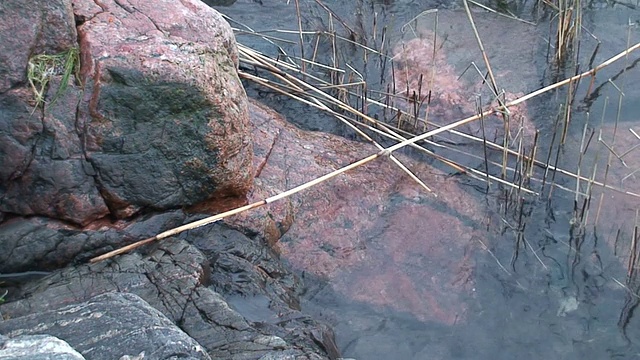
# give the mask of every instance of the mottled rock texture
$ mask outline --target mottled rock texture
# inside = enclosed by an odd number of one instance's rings
[[[68,343],[53,336],[47,335],[22,335],[10,338],[0,335],[0,359],[6,360],[13,359],[48,360],[86,360],[83,356],[74,349],[70,347]]]
[[[10,336],[48,334],[63,339],[85,358],[94,359],[119,359],[123,356],[136,356],[144,352],[144,359],[168,359],[177,358],[210,360],[210,358],[203,347],[181,330],[165,316],[136,295],[124,293],[109,293],[93,297],[85,301],[54,309],[44,309],[0,322],[0,332]],[[55,356],[46,359],[57,359]]]
[[[481,211],[473,196],[466,193],[447,175],[423,163],[413,161],[399,154],[399,158],[433,189],[435,193],[426,193],[385,157],[290,197],[235,217],[232,224],[248,231],[262,233],[294,268],[327,281],[333,289],[349,298],[380,308],[388,307],[396,311],[408,312],[422,320],[431,320],[452,324],[464,317],[466,307],[462,299],[471,293],[473,264],[468,251],[478,243],[474,239],[475,229],[481,221]],[[290,125],[279,115],[263,105],[252,103],[251,110],[254,126],[256,178],[254,188],[250,194],[250,202],[277,194],[377,152],[376,148],[370,145],[351,141],[328,134],[302,131]]]
[[[296,278],[278,262],[272,252],[259,241],[247,237],[222,225],[216,225],[196,230],[184,237],[193,240],[202,251],[184,241],[171,238],[153,245],[141,253],[128,254],[92,265],[80,265],[60,270],[40,280],[12,291],[6,304],[0,305],[0,311],[7,321],[0,322],[0,334],[49,333],[64,339],[84,355],[99,353],[101,347],[121,343],[120,337],[131,338],[134,344],[125,347],[129,355],[136,355],[142,351],[150,355],[149,348],[165,349],[160,344],[172,342],[162,340],[165,332],[145,334],[141,337],[132,336],[145,328],[157,328],[144,321],[138,327],[135,307],[121,306],[121,313],[110,314],[114,304],[101,305],[95,308],[75,304],[93,301],[94,296],[113,292],[135,294],[166,317],[159,326],[174,324],[201,345],[212,358],[237,359],[257,359],[268,354],[297,356],[301,359],[325,359],[324,352],[338,354],[332,342],[333,334],[331,330],[301,313],[299,307],[300,284]],[[72,326],[78,322],[56,318],[64,315],[84,317],[80,327]],[[49,325],[44,327],[35,326],[39,321]],[[70,326],[59,326],[66,321]],[[55,310],[70,306],[65,310]]]
[[[488,91],[489,85],[485,82],[479,85],[467,84],[459,78],[459,71],[450,64],[443,44],[445,40],[428,31],[423,30],[418,37],[400,43],[394,49],[392,78],[395,91],[399,96],[398,104],[401,109],[412,115],[418,113],[418,117],[412,116],[400,116],[399,126],[415,133],[421,133],[431,129],[435,126],[440,126],[478,114],[477,104],[491,102],[494,107],[500,105],[495,95]],[[482,138],[502,144],[507,129],[509,134],[507,138],[509,147],[518,149],[521,142],[528,150],[532,147],[536,129],[523,104],[510,108],[507,116],[507,112],[498,112],[484,118],[459,127],[457,130]],[[498,97],[505,103],[525,94],[514,94],[507,92]],[[457,141],[464,141],[463,137],[453,137]]]
[[[13,215],[40,215],[83,225],[108,215],[120,218],[132,216],[142,210],[162,210],[190,205],[211,198],[241,197],[247,192],[251,182],[251,161],[252,151],[245,94],[236,73],[237,55],[231,30],[220,14],[198,1],[106,1],[72,0],[22,2],[11,0],[0,3],[2,50],[0,60],[0,212]],[[80,53],[78,78],[71,76],[64,91],[59,92],[64,70],[52,67],[44,103],[36,104],[27,76],[28,61],[41,54],[59,54],[78,48]]]

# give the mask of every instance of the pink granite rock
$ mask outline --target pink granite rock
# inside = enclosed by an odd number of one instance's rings
[[[1,21],[0,88],[0,212],[17,215],[40,215],[84,225],[110,214],[118,218],[129,217],[144,209],[161,210],[191,205],[211,198],[222,199],[245,196],[251,184],[253,171],[251,166],[252,150],[245,93],[237,74],[238,57],[232,30],[219,13],[198,1],[115,1],[65,0],[25,2],[9,0],[0,4]],[[78,79],[71,78],[64,92],[58,93],[63,77],[61,69],[53,69],[44,104],[34,109],[36,103],[26,76],[27,63],[33,55],[62,53],[79,46],[80,56],[80,75]]]
[[[393,60],[394,68],[392,73],[394,88],[397,98],[396,103],[400,108],[413,115],[416,108],[420,109],[418,121],[413,116],[404,117],[399,126],[419,134],[432,127],[425,125],[424,119],[440,126],[477,114],[475,95],[487,90],[487,84],[470,85],[459,79],[459,75],[455,68],[449,64],[441,39],[428,31],[422,31],[420,36],[395,46]],[[533,144],[536,128],[527,113],[526,107],[522,104],[509,109],[508,121],[510,147],[517,148],[521,139],[525,147],[530,149]],[[497,112],[495,114],[484,118],[484,133],[487,140],[502,143],[505,132],[504,116]],[[478,137],[483,137],[483,129],[479,120],[457,129]],[[514,94],[507,92],[500,99],[507,102],[525,94]],[[483,101],[491,100],[494,96],[486,96]],[[500,105],[495,99],[492,103],[494,107]]]
[[[461,190],[455,182],[439,171],[399,155],[400,159],[434,189],[434,193],[425,193],[388,159],[379,159],[291,197],[239,215],[229,221],[236,226],[265,235],[283,257],[298,270],[312,273],[328,280],[334,289],[352,299],[373,305],[411,313],[421,320],[433,320],[451,324],[463,318],[466,310],[463,298],[470,295],[473,282],[471,275],[473,263],[468,252],[475,244],[474,229],[481,219],[481,211],[472,196]],[[261,104],[253,103],[250,108],[254,129],[256,179],[248,201],[255,201],[274,195],[377,152],[373,146],[348,140],[328,134],[302,131],[285,122],[279,114]]]
[[[112,212],[119,217],[128,217],[143,208],[165,209],[194,204],[205,199],[244,196],[252,181],[251,157],[252,153],[245,92],[237,75],[237,52],[231,29],[219,13],[198,1],[117,1],[101,1],[75,0],[76,13],[85,20],[78,28],[82,63],[81,76],[86,88],[79,114],[79,126],[85,130],[85,154],[95,169],[101,192]]]
[[[71,2],[63,0],[26,2],[14,0],[0,2],[0,24],[0,43],[3,50],[0,54],[0,212],[22,215],[42,215],[75,223],[84,224],[108,214],[108,209],[97,187],[92,168],[83,156],[81,143],[76,126],[76,108],[81,96],[81,87],[70,84],[66,91],[59,95],[55,104],[50,100],[56,96],[61,82],[61,73],[55,69],[46,95],[49,102],[42,108],[34,109],[35,102],[32,90],[27,80],[28,61],[33,55],[63,53],[77,45],[77,36]]]

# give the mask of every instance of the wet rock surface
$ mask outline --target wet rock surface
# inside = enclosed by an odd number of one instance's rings
[[[10,273],[37,270],[51,270],[66,266],[71,263],[81,263],[100,253],[106,252],[139,239],[150,237],[168,228],[179,226],[185,219],[185,215],[178,211],[156,215],[149,215],[141,217],[132,222],[120,221],[116,222],[104,221],[95,222],[86,228],[81,228],[59,221],[43,217],[23,218],[19,217],[6,220],[0,226],[0,273]]]
[[[322,359],[325,351],[335,352],[330,340],[324,346],[317,338],[333,339],[331,330],[300,313],[297,299],[299,286],[296,278],[280,265],[264,246],[220,225],[201,230],[201,243],[213,244],[205,249],[212,258],[207,257],[195,247],[181,240],[169,239],[153,246],[146,255],[130,254],[92,265],[82,265],[57,271],[40,280],[22,287],[11,294],[10,301],[0,307],[4,319],[15,319],[10,322],[0,322],[0,333],[49,333],[59,337],[85,355],[89,348],[80,345],[84,342],[91,343],[90,339],[104,337],[103,332],[116,326],[100,322],[99,310],[82,311],[83,316],[95,317],[98,323],[83,330],[69,325],[68,331],[83,334],[88,338],[74,339],[53,331],[35,326],[38,321],[33,314],[45,313],[44,317],[51,317],[46,313],[68,306],[89,301],[96,296],[107,293],[128,293],[137,295],[168,318],[169,323],[175,324],[204,348],[212,358],[256,359],[266,355],[273,356],[286,354],[303,358]],[[118,327],[133,332],[129,317],[113,317],[114,321],[122,320]],[[106,340],[104,344],[114,344]]]
[[[108,293],[91,298],[86,301],[51,310],[40,311],[0,322],[0,332],[12,336],[20,335],[49,334],[64,340],[85,358],[98,359],[119,359],[123,356],[136,356],[143,353],[145,358],[166,359],[179,357],[189,359],[210,359],[205,350],[160,312],[135,295],[124,293]],[[94,329],[106,329],[98,332]]]

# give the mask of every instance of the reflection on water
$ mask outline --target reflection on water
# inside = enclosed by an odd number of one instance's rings
[[[488,227],[479,222],[468,228],[468,241],[477,241],[471,253],[443,251],[451,236],[444,227],[427,236],[441,239],[427,244],[414,241],[417,233],[439,226],[426,220],[419,230],[395,227],[397,212],[385,211],[361,237],[363,246],[355,250],[369,261],[349,268],[336,265],[331,276],[306,275],[307,290],[302,309],[334,325],[343,356],[361,359],[501,359],[527,358],[576,359],[633,358],[640,352],[638,318],[634,317],[640,284],[633,266],[627,268],[637,198],[606,193],[601,199],[595,189],[592,209],[586,216],[581,210],[586,204],[560,187],[545,187],[542,197],[522,199],[522,212],[505,208],[504,193],[495,189],[475,193],[479,201],[474,207],[480,218],[492,219]],[[341,67],[358,69],[350,75],[367,81],[370,91],[389,89],[393,48],[424,33],[426,28],[441,37],[447,61],[455,73],[465,75],[450,81],[460,100],[472,104],[482,91],[476,71],[464,71],[472,61],[482,68],[482,58],[463,11],[441,11],[436,31],[434,17],[425,16],[410,22],[419,12],[439,6],[418,1],[359,1],[348,2],[324,1],[346,23],[367,33],[367,46],[381,48],[386,38],[384,56],[363,57],[357,47],[343,46],[338,49]],[[636,152],[611,170],[610,180],[640,193],[633,171],[639,167],[640,149],[632,150],[637,142],[627,128],[639,129],[640,93],[637,66],[621,74],[625,62],[600,71],[593,88],[597,90],[587,101],[574,105],[582,110],[574,112],[565,147],[550,156],[560,155],[557,165],[575,173],[579,162],[591,171],[597,162],[596,175],[603,174],[609,152],[593,150],[601,133],[592,132],[593,145],[582,159],[579,155],[590,129],[606,128],[602,135],[619,154]],[[513,92],[527,92],[542,87],[547,69],[546,55],[549,24],[541,20],[537,26],[478,12],[473,13],[499,85]],[[627,23],[640,20],[640,12],[629,7],[585,11],[583,25],[601,41],[594,65],[627,47]],[[293,2],[263,0],[263,7],[251,0],[238,0],[233,6],[219,10],[256,30],[297,29]],[[324,114],[250,86],[249,93],[260,97],[301,127],[344,134],[345,129]],[[564,91],[543,95],[529,103],[528,111],[540,133],[541,150],[550,148],[557,110],[563,106]],[[463,291],[451,285],[457,280],[445,277],[450,283],[436,288],[427,285],[430,275],[467,255],[471,286]],[[325,12],[312,1],[301,1],[304,12],[303,28],[320,31],[332,29],[346,35],[339,23],[329,23]],[[277,57],[278,49],[252,36],[238,36],[239,41]],[[334,52],[331,42],[318,37],[317,58],[328,64]],[[293,41],[282,45],[288,54],[299,55],[296,35],[268,32]],[[587,64],[596,43],[587,35],[582,44],[583,64]],[[613,123],[619,115],[626,136],[615,144],[612,139]],[[568,189],[575,189],[575,181],[559,175],[548,180]],[[468,190],[485,187],[466,178],[457,179]],[[577,89],[578,101],[584,100],[589,84],[584,80]],[[602,203],[597,228],[580,224],[593,224],[598,204]],[[620,94],[616,87],[625,87],[620,115],[617,106]],[[638,28],[631,29],[631,43],[640,41]],[[478,220],[456,213],[460,221]],[[415,214],[423,208],[411,208],[408,213]],[[637,62],[637,53],[625,63]],[[260,309],[251,308],[251,312],[259,317]],[[376,113],[381,119],[392,114]],[[405,249],[392,248],[404,243]],[[337,254],[345,248],[335,247]]]

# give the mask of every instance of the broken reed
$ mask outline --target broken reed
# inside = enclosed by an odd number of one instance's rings
[[[556,49],[554,58],[559,66],[564,66],[571,55],[576,56],[579,52],[579,46],[581,38],[580,34],[582,23],[582,6],[580,0],[557,0],[558,7],[556,35]],[[573,63],[578,63],[577,60]]]
[[[579,51],[582,27],[582,4],[580,0],[540,0],[541,8],[544,8],[550,15],[551,21],[549,22],[548,53],[548,64],[555,64],[557,71],[568,65],[569,60],[576,64],[576,55]]]

